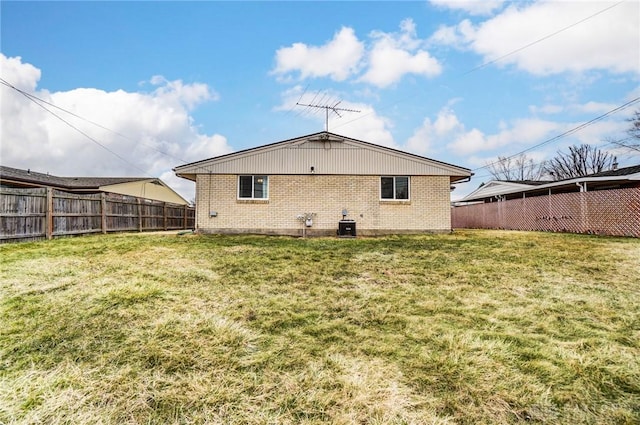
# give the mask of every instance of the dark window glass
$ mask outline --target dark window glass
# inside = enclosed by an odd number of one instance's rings
[[[252,198],[263,199],[268,197],[267,189],[268,187],[268,176],[239,176],[239,185],[238,194],[239,198]]]
[[[254,198],[266,198],[267,178],[266,176],[254,176]]]
[[[252,184],[253,176],[240,176],[239,181],[239,197],[242,198],[251,198],[252,196]]]
[[[381,180],[381,198],[384,199],[393,199],[394,197],[394,185],[393,181],[394,181],[393,177],[382,177]]]
[[[395,177],[395,199],[409,199],[409,181],[408,177]]]
[[[403,176],[401,177],[381,177],[381,199],[386,199],[409,200],[409,177]]]

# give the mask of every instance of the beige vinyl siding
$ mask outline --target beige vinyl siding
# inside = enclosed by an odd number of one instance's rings
[[[286,172],[288,174],[310,174],[313,165],[315,174],[319,174],[390,175],[400,174],[407,175],[449,175],[451,172],[439,167],[408,159],[390,155],[382,155],[378,152],[359,149],[349,149],[341,147],[334,147],[328,150],[313,148],[287,148],[239,158],[229,161],[213,163],[201,166],[198,172],[222,174],[232,173],[243,174],[269,174]]]
[[[188,203],[184,199],[171,189],[163,185],[154,183],[151,181],[136,181],[134,182],[116,184],[104,186],[100,188],[102,191],[138,197],[165,202],[181,205],[187,205]]]
[[[313,165],[315,174],[342,175],[421,175],[463,177],[471,175],[469,170],[418,156],[362,142],[352,141],[324,141],[303,140],[294,142],[282,142],[277,144],[215,158],[175,168],[178,175],[213,174],[312,174],[311,168]]]

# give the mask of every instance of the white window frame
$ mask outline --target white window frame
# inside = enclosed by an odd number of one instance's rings
[[[269,175],[238,175],[237,184],[237,200],[269,200]],[[251,197],[241,197],[240,189],[241,185],[241,177],[252,177],[251,186]],[[256,198],[255,195],[255,188],[256,178],[263,178],[266,180],[263,185],[264,193],[264,197]]]
[[[380,176],[380,189],[379,193],[381,201],[406,201],[404,202],[410,201],[411,197],[411,180],[410,176]],[[396,178],[407,178],[407,198],[396,198]],[[382,179],[389,178],[393,179],[393,198],[382,198]]]

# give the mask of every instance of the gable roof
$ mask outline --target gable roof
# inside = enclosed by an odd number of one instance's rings
[[[492,180],[484,184],[483,184],[459,201],[483,199],[487,198],[515,192],[522,191],[538,186],[540,184],[534,184],[521,182],[517,182],[497,180]],[[546,182],[536,182],[542,184]]]
[[[417,155],[343,136],[327,132],[320,132],[309,135],[244,150],[175,167],[174,171],[178,176],[195,181],[197,174],[295,174],[356,175],[434,175],[449,176],[452,182],[470,177],[472,173],[469,169],[438,161]]]
[[[72,192],[110,192],[185,205],[189,203],[180,195],[158,178],[150,177],[63,177],[27,170],[4,166],[0,166],[0,185],[24,187],[47,187]],[[131,187],[123,187],[130,183],[137,183],[134,195]]]
[[[629,166],[630,167],[619,168],[615,170],[603,171],[604,172],[595,173],[587,177],[607,177],[624,176],[628,176],[636,174],[640,174],[640,163],[639,165]]]
[[[141,181],[159,180],[153,178],[143,177],[63,177],[27,170],[20,169],[4,166],[0,166],[0,180],[7,182],[29,184],[35,186],[47,186],[71,190],[71,189],[98,190],[103,186]]]
[[[497,180],[493,180],[481,186],[457,202],[472,202],[484,200],[494,197],[520,194],[549,192],[549,190],[570,189],[575,189],[580,185],[586,184],[589,187],[599,187],[601,188],[617,184],[640,182],[640,165],[632,166],[592,174],[585,176],[572,178],[556,181],[540,181],[514,182]]]

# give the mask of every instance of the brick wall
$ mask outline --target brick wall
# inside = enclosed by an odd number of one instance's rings
[[[258,200],[250,201],[237,199],[237,175],[197,175],[196,196],[197,230],[207,233],[262,233],[302,235],[303,227],[307,235],[335,235],[344,208],[349,212],[347,218],[355,220],[358,235],[369,235],[391,233],[410,233],[446,231],[451,229],[449,176],[411,176],[410,201],[380,201],[380,176],[292,175],[269,175],[269,201]],[[297,216],[306,213],[313,213],[313,226],[307,229]],[[216,212],[216,216],[212,217],[210,212]]]
[[[452,208],[452,224],[454,228],[479,228],[552,231],[557,232],[588,233],[607,235],[640,237],[640,188],[619,189],[558,194],[505,201]]]

